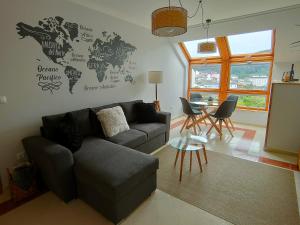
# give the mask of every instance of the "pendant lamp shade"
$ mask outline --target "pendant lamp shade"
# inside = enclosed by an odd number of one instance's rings
[[[170,6],[168,7],[159,8],[152,13],[152,34],[157,36],[164,37],[170,37],[177,36],[183,34],[187,32],[187,10],[181,7]]]
[[[216,51],[216,46],[215,42],[202,42],[204,43],[199,43],[198,46],[198,53],[215,53]]]

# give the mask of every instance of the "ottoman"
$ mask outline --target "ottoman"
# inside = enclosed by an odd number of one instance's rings
[[[115,224],[119,223],[122,219],[126,217],[156,189],[156,171],[158,168],[158,159],[152,156],[97,138],[86,139],[79,151],[74,154],[74,172],[76,177],[78,197],[83,200],[101,213]]]

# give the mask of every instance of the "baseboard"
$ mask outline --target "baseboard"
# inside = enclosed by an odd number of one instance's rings
[[[235,124],[239,124],[243,125],[254,126],[264,128],[266,128],[266,125],[262,125],[249,123],[235,121],[231,119],[234,125]]]
[[[269,152],[283,154],[293,156],[298,156],[298,153],[296,152],[292,152],[283,150],[270,148],[265,148],[267,149],[263,149],[267,152]]]
[[[167,143],[166,145],[164,145],[159,148],[151,153],[150,155],[154,155],[161,151],[165,146],[166,148]]]

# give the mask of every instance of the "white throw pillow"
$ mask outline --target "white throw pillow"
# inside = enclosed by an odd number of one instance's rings
[[[104,133],[106,137],[111,137],[123,131],[129,130],[129,127],[126,118],[122,109],[120,106],[118,106],[111,108],[103,109],[98,112],[97,113],[97,117],[98,119],[101,123],[103,130]]]

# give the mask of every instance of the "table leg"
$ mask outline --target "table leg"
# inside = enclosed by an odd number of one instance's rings
[[[190,151],[190,173],[192,169],[192,151]]]
[[[200,156],[199,151],[195,151],[196,153],[197,158],[199,165],[201,173],[202,171],[202,166]]]
[[[177,150],[176,157],[175,158],[174,167],[176,167],[176,165],[178,158],[179,154],[179,150]]]
[[[185,152],[187,151],[183,150],[181,152],[181,160],[180,171],[180,175],[179,180],[181,183],[182,177],[182,172],[184,160],[185,154]]]
[[[204,144],[202,144],[204,156],[206,164],[208,163],[206,151],[206,148]]]
[[[221,133],[219,129],[212,119],[209,114],[204,107],[203,109],[202,109],[206,117],[210,122],[212,125],[216,130],[219,134],[220,136],[221,134]]]

